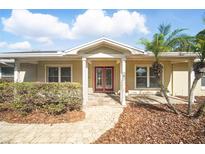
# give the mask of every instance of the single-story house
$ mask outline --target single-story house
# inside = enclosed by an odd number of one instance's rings
[[[82,84],[83,102],[84,106],[88,101],[88,94],[94,92],[115,92],[120,94],[120,101],[122,105],[126,105],[126,94],[152,94],[156,93],[160,90],[156,81],[155,76],[153,76],[152,64],[154,60],[154,55],[150,52],[146,52],[137,48],[105,38],[101,38],[94,41],[63,51],[39,51],[17,52],[0,53],[0,59],[14,59],[15,66],[14,67],[14,82],[78,82]],[[194,74],[192,70],[192,65],[197,56],[193,53],[181,52],[168,52],[162,54],[160,59],[163,66],[163,82],[170,95],[176,96],[177,95],[187,96],[192,82],[194,78]],[[195,95],[205,95],[205,77],[199,81],[195,91]],[[7,66],[1,66],[1,78],[2,76],[2,68]]]

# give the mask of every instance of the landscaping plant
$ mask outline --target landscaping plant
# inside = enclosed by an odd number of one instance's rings
[[[193,63],[193,69],[195,76],[195,77],[192,84],[191,88],[189,92],[188,103],[188,111],[187,111],[190,116],[192,113],[192,105],[194,101],[194,90],[196,86],[198,81],[202,78],[205,72],[205,38],[205,29],[201,31],[190,41],[190,48],[192,52],[196,53],[198,61]],[[205,105],[205,102],[200,106],[198,111],[196,111],[196,114],[192,114],[199,116],[202,112]]]
[[[154,34],[152,40],[145,39],[141,39],[140,42],[140,43],[144,45],[147,52],[151,52],[154,54],[155,60],[152,66],[154,71],[154,74],[156,78],[161,89],[161,91],[167,102],[169,107],[176,113],[178,114],[178,112],[175,108],[171,103],[167,94],[166,88],[165,87],[162,81],[162,76],[163,66],[160,62],[160,54],[164,53],[165,52],[176,51],[180,48],[182,48],[189,38],[190,37],[182,33],[185,29],[177,29],[173,31],[171,31],[171,25],[165,25],[163,24],[159,26],[158,30],[159,32]]]
[[[1,82],[0,85],[0,103],[3,104],[10,104],[10,109],[17,111],[25,115],[35,110],[40,110],[50,114],[54,114],[54,115],[63,113],[67,111],[74,111],[72,110],[80,111],[82,107],[81,94],[81,88],[80,84],[76,83],[37,83],[27,82],[19,83],[5,82]],[[2,111],[5,107],[5,105],[1,105]]]

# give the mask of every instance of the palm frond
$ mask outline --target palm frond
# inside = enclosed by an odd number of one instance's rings
[[[180,49],[182,50],[191,48],[190,47],[190,43],[192,42],[193,38],[192,36],[189,36],[185,34],[182,34],[169,40],[167,40],[165,44],[171,48],[172,48],[173,51],[176,51]]]
[[[141,40],[141,44],[143,44],[145,46],[146,50],[150,51],[154,54],[156,61],[158,61],[161,53],[164,52],[175,51],[180,50],[184,51],[185,49],[186,51],[191,50],[191,46],[190,43],[194,41],[192,41],[193,38],[183,33],[182,32],[187,29],[181,28],[183,29],[177,29],[171,32],[171,26],[170,24],[166,25],[165,24],[161,24],[158,29],[159,31],[159,33],[155,33],[153,36],[152,40],[142,39]]]
[[[205,14],[204,12],[202,19],[203,23],[205,23]]]
[[[205,41],[205,29],[201,30],[201,31],[197,33],[196,38],[196,39],[203,40]]]
[[[160,24],[158,28],[159,33],[163,34],[165,37],[169,32],[170,34],[171,25],[169,24],[165,25],[167,24]]]
[[[142,38],[139,40],[139,43],[145,46],[145,50],[147,51],[152,50],[151,47],[152,49],[151,44],[151,43],[148,39]]]
[[[187,34],[182,34],[180,33],[184,31],[188,29],[183,28],[181,29],[177,29],[170,33],[167,38],[166,40],[168,40],[165,42],[168,42],[174,38],[177,37],[182,37],[182,35],[186,35]]]

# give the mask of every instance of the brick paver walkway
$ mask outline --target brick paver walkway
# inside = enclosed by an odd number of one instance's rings
[[[94,141],[107,130],[113,127],[118,120],[120,114],[122,113],[123,109],[121,106],[91,106],[84,109],[86,113],[86,119],[82,121],[73,123],[67,123],[48,125],[50,124],[12,124],[5,122],[0,122],[0,143],[80,143],[90,143]]]

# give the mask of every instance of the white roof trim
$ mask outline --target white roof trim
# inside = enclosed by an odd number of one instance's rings
[[[64,54],[77,54],[79,50],[80,51],[82,49],[94,46],[95,45],[101,43],[107,43],[121,48],[125,49],[129,51],[133,54],[144,54],[145,52],[143,50],[135,48],[131,46],[121,43],[115,41],[104,37],[101,38],[93,41],[92,41],[76,47],[69,49],[64,51]]]
[[[0,57],[3,58],[20,58],[35,57],[55,57],[62,56],[62,54],[60,53],[31,53],[33,52],[27,53],[11,53],[7,52],[9,53],[3,53],[1,54],[0,52]]]
[[[14,59],[0,59],[0,63],[14,63]]]
[[[161,52],[159,56],[162,57],[195,57],[198,55],[196,53],[190,52],[163,52],[162,54]],[[147,55],[149,56],[153,56],[155,55],[151,52],[148,52]]]

